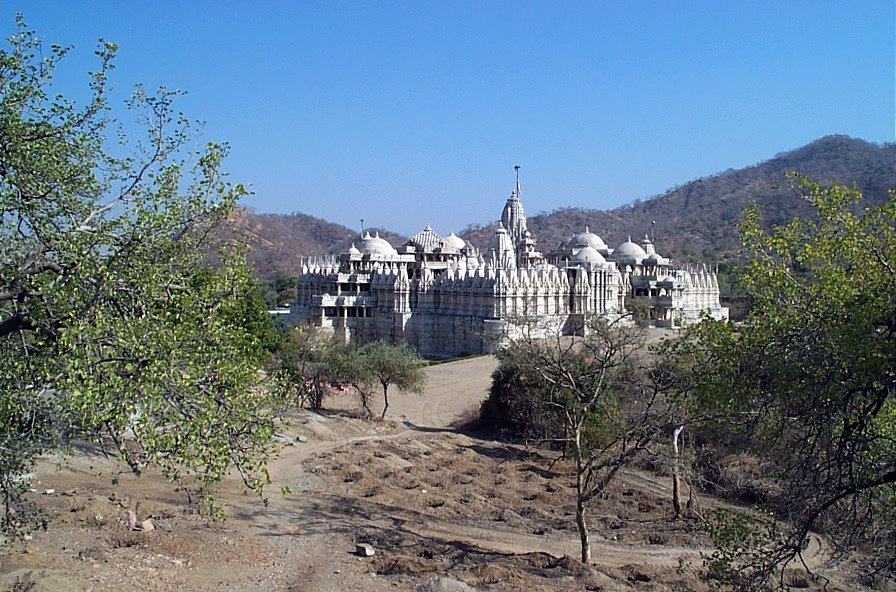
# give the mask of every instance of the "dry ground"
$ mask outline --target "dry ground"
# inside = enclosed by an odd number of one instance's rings
[[[214,522],[189,512],[182,497],[156,475],[110,477],[118,470],[107,459],[85,453],[69,459],[62,468],[47,459],[36,474],[33,494],[52,516],[48,530],[35,533],[31,539],[0,552],[0,590],[68,591],[189,590],[359,591],[416,590],[706,590],[710,587],[699,577],[702,553],[708,544],[696,521],[671,521],[668,478],[641,471],[627,471],[592,509],[594,566],[584,566],[575,559],[579,553],[573,517],[572,481],[567,467],[548,454],[461,433],[454,428],[475,413],[488,388],[496,361],[488,356],[430,367],[426,396],[395,395],[386,422],[362,421],[343,412],[354,409],[351,399],[332,401],[332,414],[297,413],[286,435],[308,439],[285,446],[272,466],[268,506],[241,491],[235,479],[218,490],[218,498],[227,504],[229,520]],[[826,544],[818,538],[806,553],[810,562],[834,581],[828,589],[856,589],[844,565],[827,565]],[[142,533],[127,527],[127,511],[152,520],[156,530]],[[357,543],[370,543],[377,552],[366,559],[353,554]],[[704,498],[704,508],[718,503]],[[812,590],[822,585],[804,582]]]

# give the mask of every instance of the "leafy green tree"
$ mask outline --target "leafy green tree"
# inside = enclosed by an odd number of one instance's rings
[[[19,18],[17,31],[0,52],[0,394],[0,490],[4,505],[2,530],[12,533],[35,525],[22,495],[28,484],[24,476],[39,453],[59,447],[72,437],[88,438],[114,450],[137,472],[152,464],[191,493],[202,493],[234,467],[250,487],[260,491],[273,423],[265,399],[255,387],[268,354],[259,331],[243,325],[248,317],[260,320],[251,299],[253,284],[242,256],[225,252],[220,265],[210,266],[203,254],[215,229],[245,190],[228,182],[220,169],[227,147],[211,143],[196,153],[190,123],[172,109],[177,94],[163,89],[153,96],[138,86],[127,103],[145,134],[135,140],[108,133],[115,123],[107,101],[107,81],[116,47],[102,41],[97,52],[100,67],[90,75],[90,97],[83,106],[49,92],[54,70],[69,49],[44,46]]]
[[[488,398],[482,403],[480,410],[480,421],[482,425],[507,439],[538,443],[553,448],[565,448],[565,420],[558,407],[547,405],[549,386],[524,354],[524,347],[505,347],[496,352],[499,364],[493,374]]]
[[[802,179],[801,187],[815,217],[795,219],[789,224],[764,231],[760,211],[748,210],[742,236],[754,257],[741,272],[740,283],[754,304],[743,327],[707,321],[692,329],[691,353],[694,357],[701,403],[724,414],[732,439],[764,460],[771,468],[768,475],[781,490],[771,501],[783,536],[745,559],[744,551],[729,576],[740,588],[763,589],[786,561],[799,557],[812,530],[821,530],[843,546],[856,546],[875,552],[880,573],[893,572],[896,553],[896,405],[896,196],[877,208],[861,208],[861,196],[856,190],[836,184],[826,189]]]
[[[394,386],[408,393],[422,394],[425,388],[426,378],[424,370],[426,364],[415,351],[407,347],[395,345],[383,342],[373,342],[364,345],[359,349],[366,370],[382,389],[384,405],[380,418],[385,418],[389,405],[388,393],[390,387]]]
[[[390,387],[395,386],[406,392],[422,394],[425,387],[425,362],[410,348],[379,341],[349,346],[343,350],[334,362],[335,377],[340,381],[351,385],[357,393],[362,406],[371,418],[373,414],[371,404],[374,391],[381,388],[383,395],[383,409],[380,418],[384,418],[389,407],[388,391]]]
[[[297,276],[277,276],[276,278],[259,280],[261,296],[266,306],[270,309],[275,309],[290,303],[294,300]]]
[[[286,331],[280,346],[274,356],[273,372],[280,387],[276,390],[284,399],[285,404],[319,409],[323,407],[324,399],[333,384],[339,382],[339,376],[342,352],[346,347],[336,343],[331,335],[326,335],[310,326],[291,327]]]

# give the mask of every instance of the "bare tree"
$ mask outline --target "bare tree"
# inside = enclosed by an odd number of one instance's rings
[[[586,563],[592,562],[587,513],[588,503],[604,491],[621,469],[641,454],[654,454],[650,447],[684,422],[678,405],[665,396],[671,382],[668,370],[650,362],[645,343],[645,332],[626,318],[613,321],[595,317],[584,320],[584,337],[570,338],[526,322],[516,327],[517,336],[502,358],[525,364],[537,373],[543,383],[543,392],[540,397],[545,409],[560,419],[563,427],[562,442],[575,467],[576,487],[576,523],[581,544],[581,560]]]

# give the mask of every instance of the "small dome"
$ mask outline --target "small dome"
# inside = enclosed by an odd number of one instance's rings
[[[590,246],[585,246],[578,251],[572,258],[571,261],[577,263],[601,263],[605,262],[604,257],[594,248]]]
[[[453,232],[443,239],[443,243],[445,247],[459,251],[464,248],[466,244],[464,240],[457,236]]]
[[[629,238],[629,240],[620,244],[612,254],[613,259],[634,259],[641,260],[647,257],[647,254],[644,249]]]
[[[584,232],[573,235],[568,241],[567,246],[575,248],[580,248],[588,246],[598,251],[606,251],[608,248],[605,242],[597,235],[589,231],[587,227],[586,227]]]
[[[372,238],[368,231],[365,235],[362,240],[360,251],[365,254],[388,255],[397,255],[397,252],[391,244],[384,239],[380,238],[378,234]]]
[[[355,256],[357,255],[361,255],[361,251],[357,249],[357,248],[353,242],[350,248],[349,247],[348,254],[351,255]]]

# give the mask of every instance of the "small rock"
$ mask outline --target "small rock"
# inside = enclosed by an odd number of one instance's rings
[[[131,510],[128,510],[125,517],[126,522],[129,528],[136,529],[137,523],[137,517],[135,511]]]
[[[307,443],[308,441],[308,437],[304,435],[300,435],[296,437],[296,441],[300,442],[301,443]]]
[[[375,555],[375,550],[372,545],[368,544],[357,544],[355,550],[356,555],[363,557],[371,557]]]
[[[45,495],[51,495],[55,493],[55,489],[51,488],[49,488],[44,491]]]
[[[441,577],[430,581],[420,587],[418,592],[472,592],[474,589],[464,582],[462,581],[446,577]]]
[[[141,522],[141,530],[145,532],[149,532],[155,530],[155,527],[152,520],[151,519],[147,519]]]

